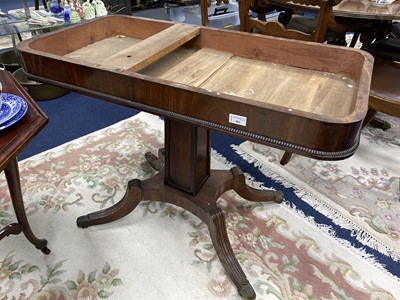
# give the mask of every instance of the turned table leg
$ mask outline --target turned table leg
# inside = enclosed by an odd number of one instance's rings
[[[10,193],[11,198],[15,212],[19,224],[11,224],[8,228],[8,234],[14,233],[18,233],[22,231],[26,237],[36,248],[41,250],[45,254],[49,254],[50,250],[46,246],[48,242],[44,239],[38,239],[33,233],[28,222],[23,201],[20,182],[19,171],[18,167],[17,158],[10,160],[8,166],[4,169]]]

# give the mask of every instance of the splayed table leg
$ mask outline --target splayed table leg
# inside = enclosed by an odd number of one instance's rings
[[[241,296],[246,299],[255,299],[256,295],[234,254],[227,234],[224,214],[216,203],[219,197],[228,190],[232,189],[248,201],[265,202],[272,201],[280,203],[283,199],[283,195],[280,191],[258,190],[247,186],[244,175],[240,168],[235,167],[230,170],[210,170],[210,139],[208,130],[177,121],[165,120],[165,149],[159,150],[158,157],[150,153],[146,153],[145,157],[154,168],[159,171],[157,175],[143,181],[136,179],[130,181],[125,195],[120,202],[106,209],[80,217],[77,221],[78,226],[84,228],[89,226],[107,223],[121,218],[132,212],[142,199],[153,201],[160,201],[170,203],[183,208],[196,216],[207,224],[214,247],[218,256],[228,275],[237,288]]]

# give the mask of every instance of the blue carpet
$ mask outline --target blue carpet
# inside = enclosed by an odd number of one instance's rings
[[[317,211],[311,206],[297,196],[292,188],[288,188],[266,176],[255,166],[244,159],[232,149],[231,145],[238,145],[244,141],[236,138],[226,136],[218,133],[214,133],[212,139],[212,147],[220,154],[224,156],[227,160],[240,167],[244,173],[250,174],[256,181],[264,183],[264,187],[272,188],[283,192],[285,196],[285,201],[302,212],[307,216],[312,217],[317,224],[321,224],[325,226],[329,226],[334,230],[336,237],[348,241],[354,248],[362,250],[374,258],[376,262],[384,266],[387,271],[400,278],[400,273],[399,262],[394,261],[392,258],[382,254],[378,251],[359,242],[350,230],[345,229],[337,225],[330,219]]]
[[[65,96],[47,101],[37,101],[37,103],[49,118],[49,122],[44,128],[19,155],[18,159],[21,160],[57,146],[92,132],[111,125],[117,122],[135,115],[138,111],[131,108],[116,105],[102,100],[72,92],[68,92]]]

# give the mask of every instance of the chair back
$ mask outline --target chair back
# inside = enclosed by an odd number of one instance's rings
[[[333,6],[339,4],[342,0],[292,0],[291,2],[302,5],[319,7],[316,23],[315,29],[310,33],[303,32],[299,30],[292,29],[288,29],[278,21],[272,20],[263,21],[253,17],[249,14],[253,0],[240,0],[239,8],[240,18],[240,31],[253,32],[254,29],[259,33],[278,37],[315,42],[323,42],[324,40],[330,24],[335,23],[332,11]],[[282,2],[282,7],[289,0],[275,0],[273,3],[279,6],[278,2]]]

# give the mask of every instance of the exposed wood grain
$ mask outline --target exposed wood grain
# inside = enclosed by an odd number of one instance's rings
[[[347,77],[329,72],[304,69],[278,64],[258,61],[237,57],[233,57],[232,53],[204,48],[197,51],[176,52],[163,59],[162,68],[158,70],[159,60],[155,63],[152,69],[142,73],[177,82],[195,86],[200,86],[205,89],[228,94],[298,110],[333,117],[342,117],[350,114],[354,110],[355,88],[355,81]]]
[[[284,65],[265,62],[256,62],[252,60],[238,57],[234,57],[207,80],[201,87],[207,89],[276,105],[288,108],[288,110],[298,110],[333,117],[342,117],[351,113],[354,109],[355,93],[355,84],[353,80],[338,74],[298,68]]]
[[[85,47],[79,49],[64,56],[69,58],[96,64],[103,61],[113,55],[118,54],[121,50],[136,44],[143,40],[134,38],[123,35],[118,35],[98,41]]]
[[[331,117],[342,117],[351,113],[354,108],[354,81],[340,75],[314,70],[309,70],[278,64],[261,62],[248,59],[241,59],[237,57],[230,63],[209,79],[203,88],[289,108]],[[179,83],[187,84],[193,86],[199,86],[209,77],[227,62],[234,55],[229,52],[205,48],[199,49],[181,47],[164,55],[141,71],[141,73]],[[94,64],[100,64],[114,54],[119,54],[121,49],[129,48],[140,43],[141,39],[120,35],[103,39],[64,56],[66,57]],[[336,97],[343,100],[341,105],[337,105]],[[113,68],[121,68],[115,62]],[[298,86],[304,87],[299,92]],[[238,78],[237,74],[245,75]],[[260,76],[266,80],[259,80]],[[294,98],[293,94],[300,95]]]
[[[184,59],[176,60],[173,59],[169,61],[169,67],[163,72],[159,74],[159,78],[170,80],[172,82],[176,82],[186,84],[193,86],[199,86],[216,71],[228,61],[233,55],[232,53],[219,51],[207,48],[204,48],[192,53],[192,55],[188,56]]]
[[[174,65],[179,62],[185,60],[199,50],[198,48],[195,48],[183,46],[178,48],[162,57],[160,59],[146,67],[140,70],[138,73],[144,74],[155,77],[159,77],[170,69],[172,65]]]
[[[200,28],[197,26],[186,24],[176,24],[148,38],[125,49],[122,48],[120,52],[110,56],[108,58],[101,62],[101,67],[109,69],[128,70],[135,72],[157,60],[161,57],[174,50],[188,41],[200,34]]]

